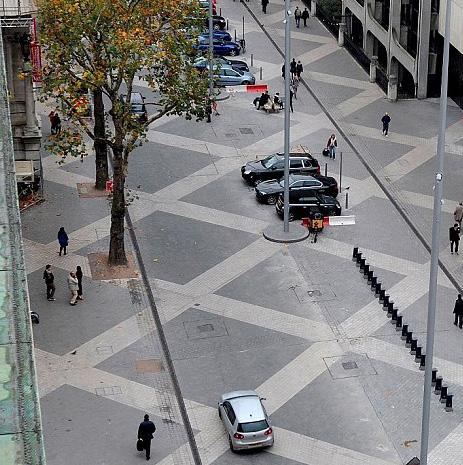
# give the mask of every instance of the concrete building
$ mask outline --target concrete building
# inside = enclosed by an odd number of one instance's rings
[[[425,98],[439,95],[442,60],[445,0],[342,0],[341,33],[344,43],[366,68],[371,60],[377,67],[376,79],[387,89],[391,97],[412,97]],[[449,94],[461,107],[463,100],[463,0],[452,0],[452,10],[451,61]],[[312,11],[316,6],[311,2]]]
[[[2,28],[3,50],[5,59],[8,91],[15,159],[22,162],[17,164],[18,179],[22,178],[27,180],[28,166],[33,167],[36,180],[41,176],[40,149],[41,143],[41,131],[36,117],[34,93],[34,81],[37,77],[34,66],[34,59],[37,55],[33,40],[35,5],[33,0],[0,0],[0,19]],[[24,170],[21,176],[20,170]]]

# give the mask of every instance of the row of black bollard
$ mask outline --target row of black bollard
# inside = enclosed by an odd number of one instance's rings
[[[418,339],[413,338],[413,332],[409,329],[409,325],[403,323],[403,316],[398,314],[398,309],[394,307],[394,302],[383,287],[378,277],[375,276],[373,271],[360,251],[358,247],[353,247],[353,258],[360,270],[371,287],[371,289],[382,303],[384,311],[387,311],[387,317],[391,318],[391,323],[395,325],[397,331],[401,331],[401,339],[405,341],[405,346],[410,349],[410,354],[415,355],[415,362],[420,364],[419,369],[423,371],[426,365],[426,356],[423,352],[422,347],[418,345]],[[448,387],[442,385],[443,378],[437,375],[438,369],[432,369],[432,384],[435,389],[435,393],[440,395],[440,402],[446,404],[445,411],[453,411],[453,395],[448,393]]]

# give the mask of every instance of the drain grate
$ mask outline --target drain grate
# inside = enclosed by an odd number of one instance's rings
[[[316,289],[315,290],[311,290],[307,291],[308,295],[312,297],[313,296],[321,296],[322,294],[320,290]]]
[[[254,133],[252,129],[250,128],[239,128],[240,133],[244,135],[253,135]]]
[[[348,370],[357,369],[358,367],[357,363],[353,361],[350,361],[346,362],[342,362],[342,367],[343,365],[344,370]]]
[[[223,135],[227,138],[232,139],[237,137],[237,134],[235,133],[226,133]]]

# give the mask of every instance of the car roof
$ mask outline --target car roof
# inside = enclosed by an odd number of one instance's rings
[[[290,174],[291,178],[295,181],[303,180],[318,180],[314,177],[309,175],[293,174]]]
[[[289,155],[291,159],[299,159],[297,158],[304,159],[313,159],[313,157],[312,155],[307,153],[308,154],[292,153],[290,151]],[[274,154],[275,155],[280,157],[284,157],[284,153],[279,152]]]
[[[236,391],[222,395],[222,400],[228,400],[232,406],[239,423],[245,423],[255,421],[259,421],[265,419],[265,414],[263,410],[259,395],[254,391]]]

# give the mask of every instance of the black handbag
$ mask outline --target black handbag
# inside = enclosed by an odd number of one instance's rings
[[[323,149],[322,154],[324,156],[328,156],[330,152],[328,148],[324,148],[326,149]]]
[[[143,451],[144,449],[143,441],[142,439],[138,439],[136,445],[137,452],[138,451]]]

